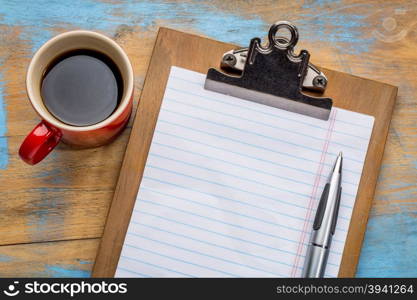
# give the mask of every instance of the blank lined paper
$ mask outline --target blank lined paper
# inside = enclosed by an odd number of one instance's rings
[[[320,120],[209,91],[204,89],[205,75],[176,67],[172,67],[139,190],[115,276],[118,277],[300,277],[317,205],[328,175],[338,153],[342,151],[344,157],[341,204],[337,226],[326,271],[326,278],[337,276],[374,120],[373,117],[333,107],[329,121]]]

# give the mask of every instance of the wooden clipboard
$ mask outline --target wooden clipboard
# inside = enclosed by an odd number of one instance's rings
[[[135,117],[130,139],[127,148],[105,228],[92,273],[92,277],[113,277],[115,273],[143,173],[170,70],[173,65],[205,74],[210,67],[218,67],[222,54],[237,46],[166,28],[160,28],[157,37],[147,73],[144,86]],[[338,277],[354,277],[369,214],[371,207],[388,131],[397,93],[397,87],[375,81],[354,76],[345,73],[329,70],[324,70],[329,82],[324,95],[333,99],[335,106],[354,111],[374,116],[375,120],[373,131],[361,179]]]

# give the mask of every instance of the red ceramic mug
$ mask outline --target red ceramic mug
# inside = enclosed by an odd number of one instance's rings
[[[130,62],[125,52],[116,42],[109,38],[96,32],[78,30],[64,33],[57,36],[48,41],[36,52],[29,65],[26,78],[26,85],[28,97],[33,107],[42,120],[29,134],[23,142],[19,150],[20,157],[27,163],[32,165],[37,163],[47,156],[60,141],[79,148],[84,148],[100,146],[110,141],[119,134],[128,122],[132,109],[134,85],[133,70]],[[119,70],[123,81],[123,93],[119,104],[115,111],[106,119],[96,124],[87,126],[74,126],[64,123],[53,116],[44,105],[41,95],[41,84],[44,73],[51,62],[57,57],[69,51],[80,49],[95,50],[106,55],[115,63]]]

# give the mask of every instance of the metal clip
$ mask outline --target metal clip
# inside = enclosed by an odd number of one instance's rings
[[[231,50],[223,54],[220,67],[225,71],[235,73],[239,75],[243,72],[249,48],[240,48]],[[319,70],[316,66],[309,62],[307,72],[302,85],[304,89],[320,92],[324,92],[327,85],[327,78],[324,73]],[[289,42],[287,38],[283,37],[277,37],[278,42],[283,44]]]
[[[297,56],[294,52],[294,48],[298,40],[298,30],[292,23],[281,21],[272,25],[268,34],[268,46],[262,46],[260,38],[253,38],[248,48],[226,53],[223,65],[231,66],[237,75],[223,73],[211,67],[208,71],[204,87],[209,90],[233,96],[262,104],[271,106],[325,120],[329,118],[332,105],[332,99],[324,97],[320,98],[301,93],[303,87],[312,89],[323,90],[327,83],[326,77],[316,68],[309,64],[309,52],[302,49]],[[290,32],[290,38],[276,37],[277,31],[284,28]]]

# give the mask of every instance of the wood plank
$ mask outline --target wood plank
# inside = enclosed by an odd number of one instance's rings
[[[21,165],[15,172],[0,181],[0,187],[3,199],[1,208],[0,229],[1,244],[11,244],[33,242],[100,237],[101,235],[108,207],[114,191],[115,179],[118,175],[125,145],[131,130],[125,130],[122,135],[114,143],[100,148],[81,150],[68,149],[65,145],[60,146],[58,151],[54,152],[47,163],[41,168],[32,167],[23,163],[18,156],[12,156],[11,164]],[[18,142],[14,141],[20,137],[9,137],[11,151],[17,151]]]
[[[361,276],[416,276],[416,272],[407,267],[417,259],[417,235],[412,233],[416,225],[417,199],[416,179],[417,149],[416,73],[417,45],[415,21],[416,3],[400,0],[372,4],[364,0],[280,2],[260,1],[187,1],[177,5],[171,1],[126,4],[119,0],[88,3],[69,8],[59,1],[49,1],[48,10],[27,9],[30,3],[10,2],[2,7],[4,15],[0,22],[0,114],[5,113],[6,131],[0,138],[6,141],[5,156],[0,140],[0,165],[4,156],[7,162],[7,169],[0,169],[0,198],[7,208],[0,207],[0,244],[4,244],[67,238],[92,237],[100,235],[106,214],[103,209],[109,205],[117,178],[127,138],[124,134],[111,151],[106,148],[74,152],[61,146],[50,158],[35,167],[28,167],[18,159],[16,153],[24,136],[39,120],[26,98],[24,83],[26,68],[35,49],[52,36],[60,32],[80,28],[98,31],[113,37],[127,52],[134,66],[136,92],[135,102],[139,96],[158,27],[164,25],[190,32],[202,34],[224,41],[232,41],[246,47],[251,36],[263,36],[271,22],[284,18],[294,22],[300,30],[300,45],[297,49],[306,48],[312,53],[312,61],[317,65],[382,81],[399,86],[398,98],[391,125],[372,211],[373,220],[368,232],[369,237],[362,255]],[[406,29],[407,35],[394,43],[387,43],[375,37],[374,31],[391,34],[384,29],[383,21],[391,17],[398,23],[393,34]],[[101,150],[108,154],[105,162],[96,161],[92,165],[87,158],[102,157]],[[94,199],[89,193],[99,186],[104,192]],[[381,236],[394,237],[395,242],[388,245],[382,242]],[[19,196],[10,196],[11,189],[20,190]],[[40,194],[51,194],[43,204]],[[69,190],[72,182],[76,182],[79,189]],[[66,203],[57,210],[56,203]],[[38,190],[33,190],[32,181],[38,186]],[[99,180],[100,171],[104,176]]]
[[[89,277],[98,245],[100,239],[87,239],[83,240],[62,241],[50,243],[37,243],[16,245],[0,246],[0,251],[1,277]]]
[[[171,65],[182,67],[202,73],[206,73],[208,68],[218,66],[221,55],[233,45],[161,27],[158,34],[137,112],[114,196],[93,271],[93,276],[100,277],[114,276],[126,232],[145,165],[149,148],[164,92]],[[339,275],[345,277],[354,276],[367,221],[369,211],[372,201],[392,113],[397,93],[397,87],[331,70],[325,70],[329,80],[329,84],[324,95],[333,98],[335,106],[375,116],[375,122],[357,198]]]

